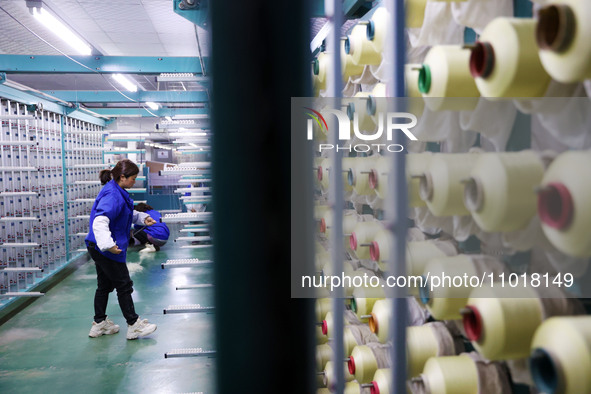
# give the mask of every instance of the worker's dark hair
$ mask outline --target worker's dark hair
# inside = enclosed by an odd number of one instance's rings
[[[107,169],[101,170],[99,177],[102,185],[104,185],[109,182],[112,178],[111,177],[111,170]]]
[[[154,209],[146,203],[138,203],[135,207],[134,209],[137,211],[142,212],[146,212]]]
[[[128,177],[139,174],[139,169],[137,165],[128,159],[123,159],[118,162],[113,169],[109,170],[106,169],[101,171],[99,176],[102,184],[104,185],[112,179],[118,181],[121,175]]]

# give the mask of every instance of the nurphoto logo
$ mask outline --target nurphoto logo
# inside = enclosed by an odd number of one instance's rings
[[[325,116],[336,115],[338,141],[349,141],[342,146],[324,143],[320,143],[318,147],[319,152],[330,150],[334,150],[338,151],[343,150],[359,152],[368,152],[373,149],[377,149],[378,153],[382,149],[392,152],[402,152],[403,146],[399,144],[375,143],[370,144],[364,143],[351,145],[352,136],[357,139],[363,141],[383,141],[384,134],[388,142],[393,140],[394,131],[398,130],[402,132],[412,141],[417,141],[416,137],[410,130],[417,125],[417,120],[416,116],[410,113],[402,112],[395,112],[379,113],[375,114],[377,129],[373,130],[369,133],[363,133],[359,126],[359,116],[357,112],[354,112],[352,122],[349,115],[345,111],[334,109],[325,109],[318,111],[308,107],[304,108],[309,111],[305,113],[311,118],[307,120],[307,140],[313,140],[313,130],[315,122],[324,134],[328,134],[329,129]]]

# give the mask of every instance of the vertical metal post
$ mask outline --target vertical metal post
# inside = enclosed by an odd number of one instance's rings
[[[392,166],[389,179],[389,196],[393,197],[388,205],[390,208],[387,213],[394,240],[392,243],[391,256],[388,266],[389,274],[396,276],[406,276],[406,265],[405,252],[407,227],[406,223],[407,213],[407,187],[405,171],[405,154],[393,154]],[[405,108],[401,98],[405,97],[405,79],[404,75],[405,63],[405,17],[404,0],[386,0],[387,9],[391,18],[391,23],[388,24],[390,31],[387,37],[394,37],[386,46],[385,50],[389,79],[387,84],[389,96],[396,97],[395,112],[403,112]],[[388,295],[392,300],[393,310],[391,316],[389,337],[392,341],[391,365],[392,393],[406,393],[406,341],[407,309],[406,292],[404,288],[393,287],[388,289]],[[401,133],[397,133],[394,142],[404,146],[406,137]]]
[[[342,153],[335,149],[330,155],[332,171],[330,171],[329,204],[333,212],[333,225],[330,242],[332,247],[331,256],[333,271],[336,275],[343,271],[343,262],[344,256],[342,248],[343,231],[342,226],[344,198],[343,193],[342,160]],[[330,32],[327,38],[327,51],[331,59],[331,69],[328,73],[327,89],[329,97],[334,98],[335,109],[340,108],[340,98],[342,94],[342,85],[340,47],[341,28],[343,21],[342,0],[325,0],[325,14],[331,26]],[[338,286],[333,293],[332,301],[334,325],[333,344],[333,364],[336,387],[334,387],[335,393],[344,393],[344,370],[343,365],[344,355],[344,288]],[[331,125],[329,129],[333,131],[329,137],[331,144],[338,148],[338,128]],[[332,117],[332,122],[336,125],[336,121]]]
[[[212,78],[212,166],[215,242],[214,259],[217,382],[216,393],[314,393],[314,363],[313,310],[311,300],[289,299],[287,281],[290,275],[290,242],[291,156],[303,153],[290,151],[291,98],[309,96],[309,14],[307,1],[286,2],[265,0],[238,1],[230,0],[216,0],[209,3],[212,44],[210,74]],[[295,198],[309,198],[298,189]]]
[[[61,148],[62,170],[63,192],[64,210],[64,214],[65,236],[64,234],[66,254],[65,261],[69,261],[71,256],[70,249],[70,244],[68,212],[68,197],[67,174],[66,156],[65,137],[66,137],[65,130],[65,125],[66,119],[65,115],[60,115],[61,139]]]

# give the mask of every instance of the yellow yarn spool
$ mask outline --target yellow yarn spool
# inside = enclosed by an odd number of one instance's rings
[[[470,173],[470,177],[465,186],[464,202],[478,226],[485,231],[496,232],[507,232],[519,230],[526,227],[536,212],[536,195],[534,189],[540,185],[544,172],[544,166],[542,161],[534,151],[523,151],[521,152],[497,153],[481,154]]]
[[[388,13],[384,7],[380,7],[373,14],[370,21],[366,23],[355,25],[345,44],[349,54],[352,55],[354,64],[361,65],[379,65],[382,61],[382,52],[387,33]]]
[[[334,332],[334,324],[333,315],[332,311],[329,311],[322,322],[321,329],[322,334],[329,339],[333,338]],[[357,345],[354,338],[350,335],[349,339],[345,333],[344,338],[346,344],[352,337],[353,339],[354,346]],[[348,324],[347,319],[344,320],[345,329]]]
[[[542,63],[545,69],[555,80],[565,83],[581,82],[586,79],[591,78],[591,49],[589,45],[589,37],[591,37],[591,5],[588,1],[572,0],[553,0],[539,11],[539,17],[536,29],[537,42],[540,49],[539,54]]]
[[[320,322],[325,319],[327,313],[331,311],[332,309],[332,300],[329,298],[318,298],[320,299],[316,299],[315,308],[316,318],[316,322]]]
[[[377,83],[372,90],[372,96],[382,98],[386,98],[387,96],[386,91],[387,89],[386,84],[382,83]],[[387,102],[385,100],[381,100],[378,104]],[[384,105],[380,108],[386,108],[386,105]],[[382,111],[377,111],[380,112],[384,112]]]
[[[348,179],[349,175],[347,170],[352,167],[355,162],[356,157],[344,157],[342,160],[342,165],[343,175],[342,173],[344,189],[346,193],[349,193],[353,191],[353,187],[349,184]]]
[[[354,64],[359,65],[377,65],[381,63],[382,58],[382,54],[377,52],[372,42],[367,37],[367,23],[362,23],[356,25],[352,30],[346,41],[345,46],[351,56],[352,56]]]
[[[344,353],[346,357],[350,356],[355,346],[359,345],[356,340],[354,335],[352,333],[350,327],[346,326],[344,329]]]
[[[372,332],[376,335],[381,343],[385,343],[388,341],[389,329],[389,323],[391,315],[392,305],[391,301],[388,299],[382,299],[375,302],[372,309],[371,316],[368,321],[369,327]]]
[[[330,178],[330,172],[332,165],[330,159],[326,158],[321,158],[319,166],[315,167],[316,173],[316,182],[319,182],[321,190],[324,193],[328,192],[329,188]],[[354,189],[348,183],[348,176],[347,172],[343,172],[343,183],[345,192],[350,192]],[[352,164],[354,158],[343,158],[342,163],[342,169],[348,169]]]
[[[370,258],[374,261],[378,262],[380,269],[385,270],[385,265],[381,262],[388,262],[391,245],[391,241],[393,236],[391,232],[385,228],[376,233],[375,238],[371,241],[370,252]]]
[[[327,344],[320,344],[322,345],[317,345],[316,350],[316,372],[320,372],[324,370],[327,362],[331,361],[333,351],[331,347]]]
[[[370,243],[378,232],[379,231],[384,228],[381,222],[375,221],[370,221],[368,222],[357,222],[350,236],[350,247],[352,251],[354,251],[359,259],[370,259]]]
[[[331,63],[330,56],[325,52],[320,52],[313,63],[313,74],[315,75],[318,89],[325,90],[328,78],[327,75],[330,69]]]
[[[421,175],[427,167],[431,159],[434,155],[428,152],[424,153],[406,154],[406,171],[408,187],[409,206],[414,207],[426,206],[424,202],[420,197],[419,193],[420,187],[420,180],[415,177]],[[391,168],[391,158],[381,156],[376,159],[374,167],[371,170],[369,180],[370,187],[374,189],[377,195],[381,198],[385,198],[388,194],[388,178]]]
[[[422,64],[405,64],[405,78],[407,93],[407,97],[417,98],[421,98],[422,95],[418,88],[419,72]],[[420,115],[419,113],[411,111],[413,114]]]
[[[318,78],[318,77],[315,73],[319,66],[318,63],[318,59],[314,59],[314,61],[312,61],[311,68],[311,75],[312,81],[313,95],[314,97],[318,97],[320,93],[321,90],[325,90],[326,88],[326,81],[321,82]]]
[[[372,116],[373,122],[376,126],[379,122],[380,115],[385,116],[388,111],[388,102],[386,89],[386,85],[383,83],[377,83],[372,90],[368,98],[366,109],[370,116]],[[373,142],[375,143],[387,143],[386,137],[386,133],[383,133],[381,137]]]
[[[537,294],[533,289],[521,287],[507,287],[501,288],[499,283],[495,288],[486,287],[474,289],[471,294],[464,312],[463,321],[466,334],[480,354],[490,360],[517,359],[529,356],[531,340],[537,327],[541,324],[543,317],[542,307]]]
[[[344,394],[362,394],[361,387],[356,381],[352,381],[345,384]]]
[[[348,103],[347,110],[352,123],[351,125],[352,131],[355,123],[357,125],[360,133],[363,134],[371,134],[377,128],[376,119],[373,118],[369,112],[368,107],[368,103],[370,99],[371,92],[357,92],[352,100]],[[357,117],[358,121],[355,121],[355,117]]]
[[[373,14],[367,27],[367,36],[372,42],[376,51],[381,54],[384,49],[384,43],[387,42],[387,26],[390,22],[389,18],[389,14],[386,7],[379,7]]]
[[[385,298],[384,287],[383,289],[380,284],[378,287],[358,287],[353,290],[353,298],[351,302],[351,310],[356,314],[360,321],[367,322],[375,302]]]
[[[412,99],[407,100],[408,108],[408,112],[413,114],[419,118],[423,113],[425,104],[422,95],[418,89],[418,85],[419,71],[421,67],[421,64],[405,64],[405,81],[407,98],[408,97]]]
[[[355,210],[343,210],[342,228],[343,236],[344,237],[343,244],[345,248],[349,248],[349,238],[354,229],[358,219],[358,216]],[[331,229],[333,226],[334,219],[332,209],[324,213],[320,220],[319,226],[319,230],[320,234],[325,236],[329,240],[331,240]]]
[[[422,326],[412,326],[407,328],[407,376],[410,377],[418,376],[423,370],[425,364],[429,358],[443,355],[438,342],[435,332],[432,327],[435,323],[428,323]],[[440,325],[443,323],[436,323]]]
[[[375,372],[372,383],[373,387],[371,389],[371,394],[391,394],[391,372],[390,368],[380,368]]]
[[[344,324],[345,324],[343,333],[344,347],[344,351],[346,356],[350,355],[354,347],[361,343],[358,343],[349,326],[349,324],[345,318]],[[320,332],[328,342],[328,339],[333,338],[334,332],[334,323],[333,316],[332,312],[328,312],[325,317],[320,328]]]
[[[450,277],[476,277],[481,278],[484,272],[487,278],[489,274],[497,275],[505,271],[505,267],[503,263],[490,256],[468,255],[464,254],[450,257],[436,258],[429,261],[426,266],[423,276],[436,277],[442,278],[444,274]],[[462,317],[460,310],[466,306],[472,290],[470,283],[462,283],[462,286],[448,285],[435,287],[431,291],[429,282],[426,286],[420,289],[421,300],[436,320],[460,320]]]
[[[463,185],[461,181],[468,177],[473,166],[480,154],[472,153],[459,153],[457,154],[444,154],[434,155],[430,161],[428,168],[420,178],[420,198],[425,201],[432,214],[439,217],[460,215],[458,216],[469,215],[469,211],[466,208],[463,201],[464,189]]]
[[[325,205],[315,205],[314,208],[314,219],[316,220],[320,220],[325,214],[327,212],[331,210],[329,206]]]
[[[322,334],[327,338],[331,338],[331,336],[334,332],[334,324],[333,315],[332,311],[328,311],[330,312],[327,312],[323,321],[322,320],[321,330]]]
[[[427,282],[427,286],[420,289],[421,300],[427,307],[433,317],[438,320],[457,320],[462,319],[460,311],[467,303],[472,289],[468,286],[435,287],[431,293],[429,286],[431,284]],[[458,255],[456,256],[432,259],[427,263],[423,276],[426,277],[429,272],[430,277],[441,277],[443,273],[451,277],[457,275],[461,277],[464,273],[470,276],[476,275],[476,270],[470,257],[466,255]]]
[[[348,177],[349,183],[357,194],[365,196],[370,196],[376,193],[374,191],[369,185],[369,174],[371,173],[371,169],[375,166],[376,157],[372,156],[367,157],[355,157],[352,165],[349,169]]]
[[[347,210],[343,219],[343,234],[346,238],[345,243],[345,247],[349,249],[349,238],[355,227],[358,221],[358,216],[355,210]]]
[[[411,28],[418,28],[422,27],[424,19],[425,11],[427,0],[405,0],[406,16],[406,27]]]
[[[336,382],[334,372],[334,365],[333,361],[328,361],[324,369],[324,383],[326,387],[332,390],[336,387]],[[345,382],[349,382],[355,380],[354,376],[350,374],[348,367],[347,369],[347,365],[344,361],[343,364]]]
[[[568,151],[561,154],[551,163],[543,177],[541,190],[538,195],[538,211],[542,224],[543,231],[552,244],[561,251],[571,256],[585,258],[591,256],[591,234],[589,226],[591,222],[591,193],[589,186],[591,179],[591,151]]]
[[[322,192],[327,193],[329,189],[329,185],[331,161],[329,158],[321,158],[321,159],[316,168],[316,178],[315,176],[316,181],[319,185]]]
[[[360,278],[362,282],[365,274],[369,277],[376,276],[374,272],[369,270],[363,269],[358,269],[352,273],[348,273],[351,279],[351,285],[346,281],[344,285],[345,289],[345,297],[352,297],[354,291],[357,287],[353,284],[358,283],[363,283],[356,280],[356,278]]]
[[[541,392],[567,394],[590,393],[591,389],[591,336],[591,316],[582,316],[580,317],[556,317],[546,320],[537,330],[532,341],[532,354],[530,358],[530,370],[537,387]]]
[[[535,42],[535,33],[536,23],[535,19],[513,18],[496,18],[486,26],[472,52],[470,59],[470,70],[476,81],[476,85],[483,97],[543,97],[550,83],[550,77],[542,66]]]
[[[317,270],[319,271],[323,269],[326,267],[331,265],[330,255],[328,255],[324,253],[317,253],[315,257],[315,265]]]
[[[419,71],[418,82],[418,89],[426,99],[425,103],[432,111],[449,110],[458,110],[471,109],[475,107],[477,100],[465,100],[457,99],[445,100],[441,98],[462,98],[479,97],[480,95],[469,68],[470,51],[459,46],[447,45],[443,46],[435,46],[430,49]]]
[[[409,205],[412,207],[418,207],[425,206],[425,202],[420,197],[420,179],[416,176],[422,175],[428,167],[432,159],[436,156],[429,152],[423,152],[425,153],[409,154],[406,157],[406,174],[409,193]]]
[[[466,355],[458,356],[433,357],[426,362],[421,377],[430,394],[471,394],[484,393],[479,388],[479,380],[477,367],[472,359]]]
[[[378,196],[383,199],[387,196],[388,192],[388,177],[391,167],[392,158],[384,156],[378,156],[374,163],[374,167],[370,171],[369,179],[370,187],[373,188]]]
[[[355,379],[360,383],[370,383],[378,367],[378,363],[370,347],[366,345],[361,345],[354,348],[350,357],[349,366],[349,370],[354,372]]]
[[[351,77],[360,75],[363,71],[364,68],[363,65],[357,65],[355,64],[351,55],[346,53],[345,46],[345,39],[342,39],[340,44],[341,64],[342,69],[343,81],[346,83],[349,79]]]
[[[328,342],[328,337],[323,333],[322,328],[323,327],[317,326],[316,327],[315,333],[316,335],[316,342],[318,345],[325,344]]]
[[[407,270],[410,275],[422,275],[425,270],[425,266],[431,259],[457,255],[457,251],[453,243],[446,241],[435,241],[430,240],[424,241],[408,242],[406,252]]]
[[[322,188],[321,183],[321,164],[323,160],[326,160],[324,158],[320,157],[315,157],[314,160],[314,165],[313,169],[314,173],[313,180],[314,178],[314,185],[316,189],[320,189]]]
[[[327,388],[318,388],[316,392],[316,394],[332,394],[332,392]]]

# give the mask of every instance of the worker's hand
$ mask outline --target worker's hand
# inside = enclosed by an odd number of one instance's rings
[[[113,254],[119,254],[123,251],[116,245],[108,249],[108,251]]]
[[[158,223],[151,217],[147,217],[144,222],[145,225],[148,226],[153,226],[151,225]]]

